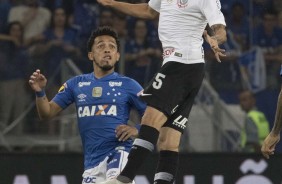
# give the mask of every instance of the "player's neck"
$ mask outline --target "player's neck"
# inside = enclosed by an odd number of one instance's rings
[[[94,69],[94,76],[99,79],[111,74],[115,71],[113,70],[105,71],[101,70],[95,71]]]

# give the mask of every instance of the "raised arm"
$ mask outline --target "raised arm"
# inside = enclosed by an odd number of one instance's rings
[[[140,18],[145,19],[152,19],[156,18],[159,14],[158,12],[153,9],[146,3],[134,4],[122,2],[120,2],[113,0],[97,0],[98,2],[104,6],[110,7],[123,13],[131,16]]]
[[[45,76],[40,73],[40,70],[36,70],[30,77],[29,83],[32,89],[35,91],[36,95],[36,103],[37,109],[40,119],[49,119],[53,117],[59,113],[62,109],[60,106],[53,102],[54,101],[49,102],[47,96],[45,95],[44,88],[45,88],[47,83],[47,78],[46,80]]]

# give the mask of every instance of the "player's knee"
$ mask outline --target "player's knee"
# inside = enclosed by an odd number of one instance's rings
[[[168,127],[163,127],[160,132],[160,136],[159,137],[157,146],[159,151],[165,150],[174,151],[178,151],[179,145],[180,143],[181,133],[178,131]]]
[[[148,107],[145,112],[142,118],[142,122],[141,122],[142,124],[150,126],[156,128],[158,130],[160,129],[167,120],[167,117],[161,112],[154,108],[150,107]]]
[[[177,139],[173,140],[172,138],[163,137],[159,137],[157,145],[159,151],[167,150],[172,151],[178,151],[179,147],[179,141]]]
[[[179,143],[174,143],[163,141],[159,141],[158,144],[158,150],[161,151],[167,150],[170,151],[174,151],[178,152],[179,148]]]

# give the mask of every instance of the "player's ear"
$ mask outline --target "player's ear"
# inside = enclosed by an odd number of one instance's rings
[[[117,53],[117,63],[119,61],[120,57],[120,53],[118,51]]]
[[[94,56],[93,52],[88,52],[88,59],[92,61],[93,61],[94,57]]]

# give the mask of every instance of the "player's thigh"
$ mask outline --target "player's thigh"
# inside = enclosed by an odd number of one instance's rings
[[[106,177],[107,179],[111,179],[116,177],[121,171],[123,169],[127,162],[127,158],[129,153],[123,150],[116,150],[109,158],[107,162]]]
[[[106,180],[110,180],[117,177],[121,172],[125,166],[128,160],[127,158],[128,158],[129,153],[127,151],[121,150],[116,150],[109,158],[107,162],[106,176]]]
[[[157,146],[159,151],[165,150],[174,151],[178,151],[179,143],[180,145],[180,140],[182,133],[180,131],[173,129],[169,127],[163,127],[160,129],[160,133]]]
[[[168,127],[178,131],[182,134],[186,128],[188,123],[189,116],[196,96],[200,87],[200,85],[198,88],[192,89],[185,99],[175,111],[168,119],[164,124],[163,127]]]
[[[166,115],[169,118],[183,102],[189,94],[191,90],[193,90],[201,85],[204,75],[204,63],[189,64],[185,64],[176,62],[169,62],[162,66],[160,70],[152,80],[149,85],[149,86],[145,88],[144,93],[140,95],[141,97],[149,106],[154,108]]]

